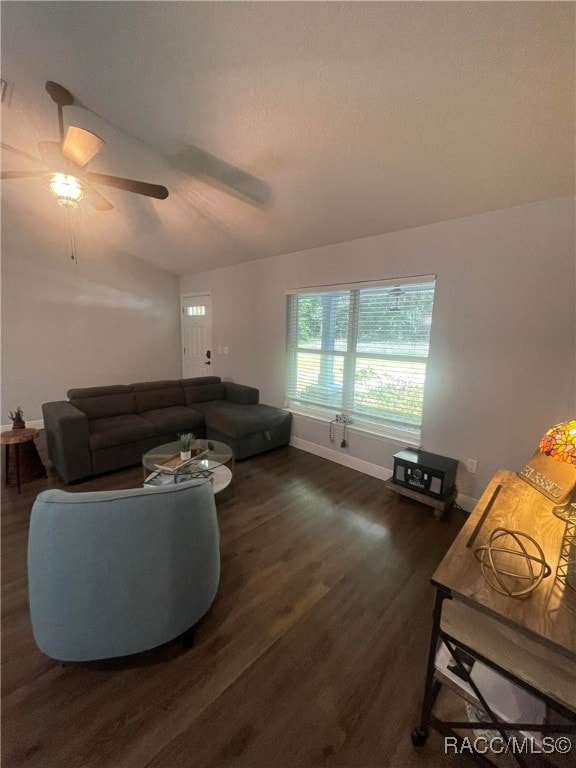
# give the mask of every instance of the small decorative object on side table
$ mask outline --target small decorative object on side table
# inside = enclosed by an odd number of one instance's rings
[[[19,406],[15,412],[10,411],[10,418],[13,423],[12,429],[15,430],[21,429],[25,429],[25,422],[23,419],[23,414],[22,410]]]

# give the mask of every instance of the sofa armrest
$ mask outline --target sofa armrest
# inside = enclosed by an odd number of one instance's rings
[[[62,478],[67,483],[93,475],[89,436],[88,418],[84,413],[67,401],[57,401],[42,404],[42,409],[47,442],[48,455],[58,473]]]
[[[249,386],[237,384],[229,382],[223,382],[227,400],[243,405],[256,404],[259,402],[259,390]]]

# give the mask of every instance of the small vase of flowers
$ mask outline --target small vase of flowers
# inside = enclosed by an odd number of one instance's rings
[[[187,460],[191,458],[193,441],[196,439],[194,433],[188,432],[179,435],[180,445],[180,457],[182,461]]]
[[[25,429],[25,422],[23,419],[23,414],[22,410],[19,406],[15,412],[10,411],[10,419],[13,423],[12,430]]]

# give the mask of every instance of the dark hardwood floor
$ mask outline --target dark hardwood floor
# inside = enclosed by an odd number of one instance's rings
[[[445,755],[441,736],[433,734],[425,748],[414,750],[409,733],[418,719],[431,619],[432,595],[429,579],[465,519],[457,510],[439,523],[430,509],[386,490],[380,481],[293,448],[286,448],[236,464],[235,497],[217,505],[221,531],[222,571],[218,598],[198,629],[195,646],[187,651],[175,644],[124,661],[63,667],[42,654],[33,643],[27,601],[26,554],[29,513],[36,494],[47,487],[64,487],[55,474],[23,485],[20,497],[13,488],[2,490],[2,765],[6,768],[176,768],[234,766],[249,768],[296,768],[321,765],[354,768],[467,766],[465,758]],[[141,468],[134,468],[74,486],[73,491],[133,487],[141,484]]]

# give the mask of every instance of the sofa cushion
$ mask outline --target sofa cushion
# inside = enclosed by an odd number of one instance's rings
[[[180,382],[183,387],[199,386],[201,385],[219,383],[221,382],[221,378],[216,376],[205,376],[203,377],[194,377],[182,379]]]
[[[70,403],[84,413],[85,413],[89,420],[102,419],[136,413],[136,405],[133,393],[117,394],[106,394],[99,396],[77,397],[70,399]],[[74,392],[79,392],[79,390],[71,390]]]
[[[225,390],[225,399],[240,404],[257,404],[259,401],[259,389],[252,387],[229,382],[222,382]]]
[[[96,419],[89,422],[90,435],[89,440],[91,450],[95,450],[137,441],[154,435],[156,431],[154,424],[135,414]]]
[[[183,406],[173,406],[154,410],[146,411],[141,414],[141,417],[154,424],[156,430],[156,434],[164,434],[189,430],[193,431],[199,427],[204,425],[205,420],[204,415],[199,412]]]
[[[170,386],[154,388],[148,390],[138,391],[135,386],[134,391],[134,395],[136,402],[137,411],[141,414],[145,412],[175,406],[179,406],[183,408],[185,403],[184,393],[181,387],[173,382],[169,382]]]
[[[256,405],[240,405],[224,400],[205,403],[198,403],[194,408],[205,414],[206,426],[230,437],[237,438],[274,429],[282,425],[291,416],[288,412],[274,407],[260,404]]]
[[[115,394],[126,394],[132,392],[132,385],[120,384],[122,385],[110,385],[93,387],[79,388],[74,388],[67,391],[67,396],[69,400]]]
[[[181,379],[171,380],[159,380],[142,382],[136,383],[131,385],[132,391],[137,392],[148,391],[158,389],[162,389],[180,387],[181,385]]]
[[[224,387],[221,382],[213,382],[215,383],[198,384],[191,386],[184,385],[184,390],[187,406],[193,406],[197,403],[201,403],[216,400],[223,400],[226,396]]]

